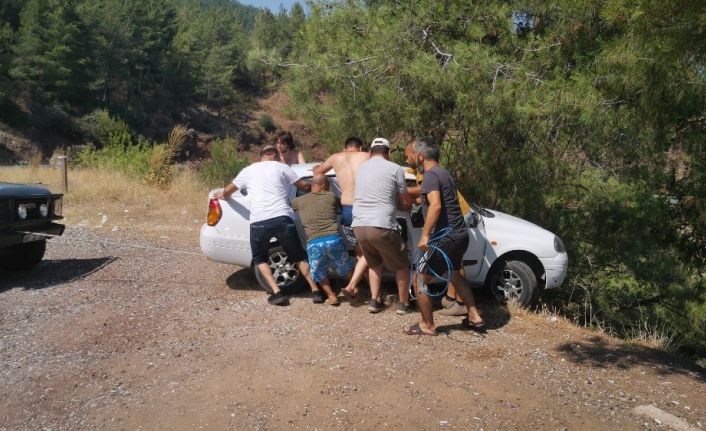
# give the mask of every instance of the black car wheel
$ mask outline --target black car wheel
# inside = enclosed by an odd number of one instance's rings
[[[514,301],[524,307],[531,305],[534,299],[538,289],[538,285],[537,278],[534,272],[528,264],[519,260],[508,260],[508,261],[497,262],[488,278],[488,286],[496,299],[503,304],[509,301]]]
[[[40,262],[44,256],[46,248],[46,240],[42,240],[19,244],[9,247],[4,250],[4,255],[0,260],[0,266],[6,270],[17,271],[30,270]]]
[[[287,294],[291,294],[301,290],[306,283],[298,267],[297,262],[292,262],[284,250],[280,245],[269,249],[268,262],[274,278],[277,285],[281,290]],[[258,283],[266,292],[273,293],[271,288],[255,264],[253,270]]]

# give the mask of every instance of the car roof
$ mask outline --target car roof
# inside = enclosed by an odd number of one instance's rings
[[[313,168],[322,162],[312,162],[314,163],[294,164],[290,166],[300,178],[313,176],[313,171],[312,173]],[[335,175],[333,168],[326,173],[327,176]]]
[[[290,166],[298,176],[300,178],[307,178],[313,176],[313,168],[322,162],[311,162],[313,163],[295,164]],[[405,168],[405,180],[416,180],[415,175],[409,172]],[[335,176],[335,172],[334,169],[331,169],[325,173],[328,176]]]

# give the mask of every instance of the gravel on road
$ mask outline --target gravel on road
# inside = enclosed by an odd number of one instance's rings
[[[68,226],[64,237],[49,240],[46,259],[29,273],[0,272],[0,430],[9,429],[377,429],[383,427],[394,429],[669,429],[670,425],[636,412],[636,406],[653,406],[697,428],[706,427],[706,375],[703,370],[685,361],[647,347],[626,343],[548,316],[521,312],[511,316],[507,309],[488,302],[480,304],[491,330],[484,337],[461,330],[460,318],[436,315],[443,334],[436,337],[403,335],[401,328],[418,320],[418,315],[397,316],[393,307],[372,316],[365,307],[345,302],[339,307],[313,304],[307,294],[294,296],[289,307],[270,306],[248,270],[210,262],[201,255],[195,237],[191,245],[131,238],[129,234]]]

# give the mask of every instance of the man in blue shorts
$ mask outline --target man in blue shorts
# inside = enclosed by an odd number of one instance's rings
[[[317,174],[312,178],[311,193],[295,198],[292,204],[293,209],[298,212],[307,237],[307,252],[313,280],[320,285],[327,297],[325,302],[330,305],[340,305],[331,287],[328,277],[329,268],[342,277],[350,274],[354,266],[346,245],[338,230],[337,216],[340,212],[341,206],[340,201],[329,189],[329,182],[325,175]],[[314,302],[324,302],[323,295],[318,289],[314,294]]]
[[[341,291],[346,295],[355,298],[358,292],[358,284],[369,267],[358,244],[351,226],[353,219],[352,210],[355,199],[355,191],[356,185],[355,181],[358,168],[370,158],[370,153],[362,151],[363,145],[362,141],[356,137],[348,137],[345,142],[343,151],[333,154],[324,162],[313,169],[313,174],[325,174],[331,169],[335,170],[337,180],[340,190],[340,198],[342,207],[341,214],[341,233],[348,246],[354,250],[358,259],[356,266],[347,286]]]

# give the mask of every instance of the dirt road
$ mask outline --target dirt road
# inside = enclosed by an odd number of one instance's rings
[[[513,316],[488,302],[481,307],[492,328],[485,338],[460,331],[460,318],[437,317],[444,333],[437,337],[410,337],[401,333],[402,326],[414,322],[417,315],[397,316],[392,309],[370,316],[365,307],[313,305],[305,296],[293,298],[289,307],[270,307],[248,271],[213,263],[200,256],[194,237],[191,246],[141,241],[73,227],[61,238],[50,241],[46,260],[29,274],[0,273],[0,429],[381,429],[622,429],[670,429],[665,421],[633,413],[636,406],[653,405],[695,427],[706,427],[706,378],[704,371],[648,348],[627,344],[574,327],[563,321],[523,312]],[[136,248],[97,241],[106,238],[146,248]],[[177,249],[195,254],[173,253],[151,247]]]

